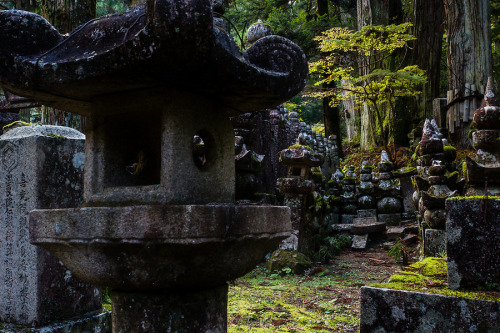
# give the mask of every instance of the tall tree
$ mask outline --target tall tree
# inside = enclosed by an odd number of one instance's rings
[[[417,65],[427,73],[428,81],[423,87],[422,94],[417,96],[416,110],[413,112],[414,122],[418,122],[432,116],[432,103],[434,99],[439,97],[440,79],[440,66],[442,51],[442,46],[444,30],[443,27],[444,9],[442,0],[413,0],[412,12],[414,28],[414,34],[417,39],[413,46],[413,49],[410,57],[413,63]]]
[[[402,4],[400,0],[357,0],[358,20],[358,29],[368,25],[385,25],[401,23],[403,18]],[[360,144],[362,150],[366,150],[371,146],[377,144],[376,139],[372,134],[375,132],[376,119],[368,104],[360,106]],[[366,75],[374,69],[384,67],[380,66],[380,62],[384,60],[374,56],[367,57],[361,56],[358,60],[360,75]],[[390,69],[390,65],[385,67]]]
[[[443,0],[446,15],[447,33],[448,86],[449,90],[455,92],[453,101],[463,101],[465,94],[484,93],[484,88],[487,82],[487,78],[492,75],[492,62],[490,28],[490,2],[485,0]],[[468,148],[471,144],[467,135],[471,123],[456,111],[456,103],[452,103],[454,107],[448,109],[449,117],[452,112],[458,113],[456,128],[450,138],[454,144]],[[476,91],[466,92],[466,84],[475,85]]]

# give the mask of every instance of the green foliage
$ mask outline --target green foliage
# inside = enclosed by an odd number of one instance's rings
[[[326,55],[317,61],[310,63],[310,74],[316,76],[316,81],[314,85],[318,88],[308,92],[307,96],[317,98],[331,98],[331,105],[338,105],[341,101],[354,99],[358,105],[368,104],[374,111],[376,116],[375,132],[371,135],[380,138],[385,147],[388,143],[386,137],[393,135],[392,131],[395,127],[394,104],[398,98],[418,95],[421,85],[426,82],[425,72],[415,65],[405,67],[394,71],[377,68],[367,68],[367,75],[359,75],[359,68],[354,68],[350,59],[361,56],[368,56],[380,60],[376,65],[381,66],[381,60],[388,58],[393,52],[406,46],[408,42],[416,38],[408,33],[412,24],[407,23],[399,25],[377,26],[366,26],[357,32],[344,28],[332,28],[314,39],[319,41],[319,50]],[[325,89],[325,85],[333,87]]]
[[[350,247],[352,242],[349,236],[343,235],[336,235],[332,237],[327,237],[323,240],[323,244],[318,252],[313,255],[313,259],[317,261],[326,262],[342,252],[343,249]]]
[[[314,57],[317,53],[313,37],[317,35],[318,33],[338,24],[338,20],[335,16],[331,17],[326,16],[318,17],[313,13],[314,8],[311,5],[309,1],[302,0],[298,1],[270,0],[236,0],[231,3],[225,16],[234,24],[238,31],[231,33],[244,35],[251,24],[260,19],[272,28],[274,34],[283,36],[297,43],[304,51],[308,57]]]
[[[100,17],[109,14],[121,12],[125,12],[125,11],[129,10],[129,6],[127,5],[128,1],[116,0],[98,0],[97,2],[96,9],[97,17]]]
[[[400,241],[398,241],[391,247],[388,253],[388,255],[394,258],[394,260],[399,261],[397,260],[402,259],[402,264],[404,265],[408,265],[408,259],[410,250],[405,244]]]

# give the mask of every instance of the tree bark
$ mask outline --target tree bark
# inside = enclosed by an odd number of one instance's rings
[[[336,135],[336,144],[338,148],[338,153],[340,158],[343,158],[342,141],[340,129],[340,122],[341,120],[339,115],[339,111],[338,106],[332,107],[329,102],[329,98],[323,98],[323,114],[325,129],[325,136],[327,138],[331,135]]]
[[[444,15],[444,9],[442,0],[414,0],[413,5],[413,12],[414,34],[417,39],[414,45],[411,58],[413,63],[426,71],[428,79],[427,83],[423,87],[422,93],[417,98],[417,108],[414,113],[413,118],[413,123],[417,124],[427,118],[431,118],[433,108],[432,104],[434,99],[439,97],[440,79],[440,66],[442,50],[442,40],[444,31],[442,26]]]
[[[401,23],[403,14],[400,0],[358,0],[357,4],[358,18],[358,29],[368,25],[384,25]],[[366,150],[377,143],[376,140],[375,117],[371,108],[367,105],[360,106],[361,119],[360,129],[361,133],[360,138],[360,145],[362,150]],[[376,60],[374,57],[359,57],[358,62],[360,70],[360,75],[366,75],[374,69]],[[379,134],[384,136],[384,133]]]
[[[484,93],[484,88],[487,82],[487,77],[492,75],[492,62],[490,28],[490,6],[489,1],[481,0],[444,0],[447,28],[447,40],[448,82],[448,90],[457,91],[455,98],[462,98],[465,94],[465,83],[475,85],[478,93]],[[458,120],[454,133],[449,135],[453,144],[465,148],[471,147],[471,143],[467,136],[471,121],[464,122],[463,118]]]

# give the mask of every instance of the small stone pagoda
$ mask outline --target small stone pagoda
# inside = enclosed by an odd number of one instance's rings
[[[472,158],[466,157],[467,175],[467,180],[470,186],[465,195],[500,195],[500,109],[496,95],[495,89],[490,78],[488,82],[484,99],[480,108],[474,112],[472,127],[476,129],[472,134],[473,144],[476,153]]]
[[[378,217],[378,221],[384,222],[389,226],[398,226],[401,221],[401,213],[402,205],[400,197],[400,188],[394,182],[392,171],[393,171],[393,165],[390,161],[386,151],[381,151],[381,161],[379,164],[379,176],[378,174],[379,183],[377,189],[379,199],[377,203]]]
[[[33,211],[30,215],[30,241],[52,252],[78,277],[93,284],[110,287],[113,306],[113,332],[225,332],[227,328],[227,282],[248,272],[280,241],[290,235],[290,211],[288,207],[235,205],[234,135],[229,116],[276,106],[297,94],[304,87],[308,69],[305,55],[297,45],[280,36],[268,36],[260,39],[243,53],[212,15],[212,2],[208,0],[147,0],[145,6],[134,7],[131,11],[89,21],[67,36],[61,34],[42,17],[32,13],[14,10],[0,12],[0,85],[17,94],[33,98],[44,104],[90,117],[85,146],[84,208]]]

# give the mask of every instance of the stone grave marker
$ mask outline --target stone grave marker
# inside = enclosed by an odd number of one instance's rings
[[[0,321],[21,325],[40,326],[52,321],[66,319],[93,311],[101,310],[101,292],[99,288],[80,281],[55,257],[45,250],[30,244],[29,239],[28,212],[36,208],[66,208],[79,206],[82,202],[82,181],[84,158],[84,135],[73,129],[55,126],[27,126],[14,129],[0,137],[0,306]]]

